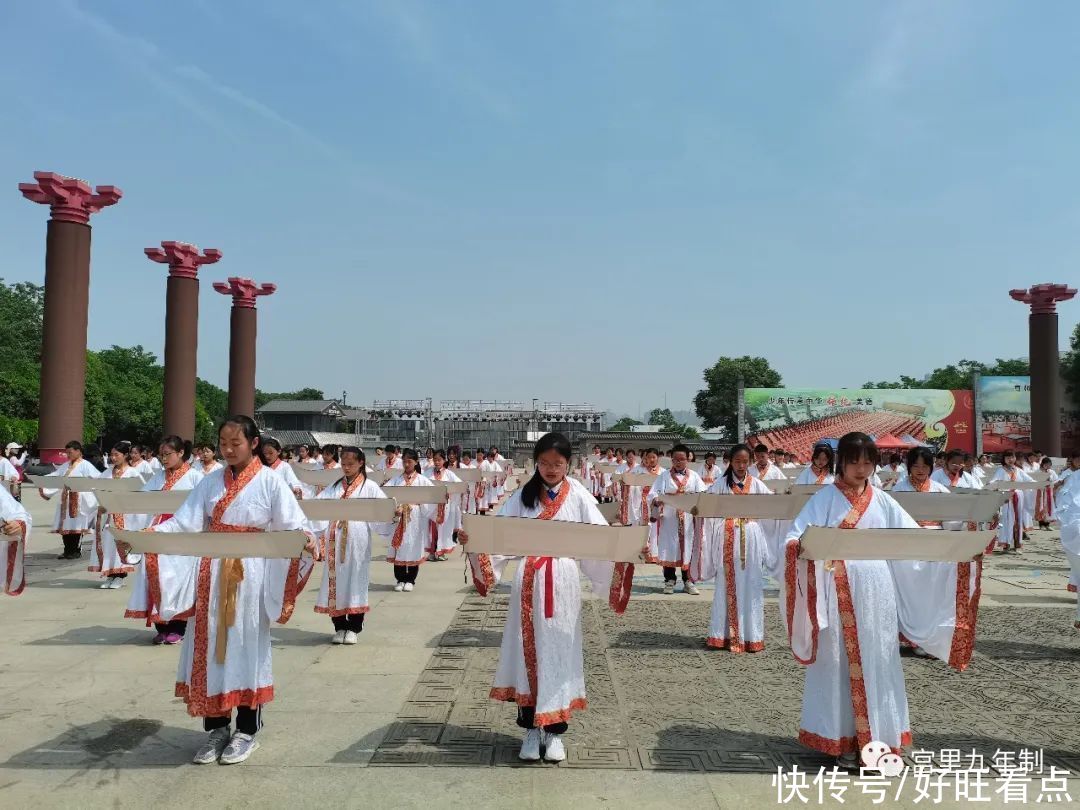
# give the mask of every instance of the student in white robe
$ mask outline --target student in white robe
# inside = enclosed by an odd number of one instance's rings
[[[976,489],[980,489],[984,488],[984,475],[982,469],[976,464],[974,455],[964,452],[963,468]]]
[[[733,653],[755,653],[763,650],[765,637],[763,572],[774,568],[773,552],[766,534],[757,521],[734,516],[720,519],[701,519],[702,529],[696,540],[691,567],[691,579],[697,583],[715,577],[715,590],[706,645],[718,649],[726,649]],[[751,447],[740,443],[731,448],[731,462],[726,473],[709,486],[708,493],[722,495],[773,495],[770,489],[761,481],[748,475],[751,458]]]
[[[462,520],[459,496],[448,494],[446,504],[436,506],[430,525],[430,540],[427,548],[429,561],[446,561],[456,545],[455,535],[462,527]],[[447,468],[445,450],[434,450],[431,467],[425,476],[434,483],[460,482],[460,478],[451,470]]]
[[[389,535],[391,524],[359,521],[312,521],[311,525],[319,540],[320,556],[324,563],[321,583],[314,610],[331,618],[335,632],[331,639],[332,644],[355,645],[362,630],[365,616],[369,611],[369,595],[370,567],[374,534]],[[319,499],[386,499],[386,495],[366,474],[366,457],[362,450],[354,446],[343,446],[338,453],[344,477],[318,494]]]
[[[754,448],[755,463],[750,467],[749,472],[750,475],[761,480],[782,480],[786,478],[783,472],[770,460],[769,455],[770,452],[764,444],[757,444]]]
[[[1070,583],[1075,585],[1069,590],[1076,591],[1075,583],[1080,581],[1080,475],[1074,474],[1069,476],[1057,493],[1056,512],[1061,528],[1061,542],[1071,569]],[[1078,597],[1073,627],[1080,630],[1080,597]]]
[[[633,504],[632,510],[629,514],[633,516],[636,523],[626,525],[646,525],[648,529],[646,545],[643,551],[644,561],[651,564],[659,565],[659,561],[657,541],[659,523],[651,520],[651,510],[648,498],[651,488],[651,484],[640,487],[632,487],[629,496]],[[652,475],[659,476],[665,469],[659,465],[659,451],[654,448],[648,448],[642,452],[642,462],[638,471]]]
[[[25,585],[24,563],[25,545],[32,528],[32,521],[29,513],[4,487],[0,487],[0,578],[0,587],[8,596],[18,596],[23,592]]]
[[[484,477],[483,481],[478,482],[477,495],[478,507],[481,513],[485,513],[498,501],[496,479],[501,472],[501,468],[494,458],[494,454],[489,451],[477,465]]]
[[[684,592],[691,595],[698,595],[699,591],[689,576],[689,569],[694,539],[694,520],[690,513],[663,506],[663,494],[703,493],[706,489],[699,475],[688,467],[689,449],[681,443],[672,448],[672,466],[661,473],[651,487],[647,499],[651,520],[657,524],[657,555],[664,574],[664,594],[673,594],[676,581],[676,572],[681,571]]]
[[[973,489],[981,488],[979,482],[964,470],[964,462],[965,452],[958,449],[953,449],[947,452],[944,466],[933,470],[931,477],[935,481],[947,487],[957,487]]]
[[[807,666],[802,705],[799,741],[810,748],[838,757],[840,767],[858,768],[858,753],[869,741],[879,741],[897,751],[912,742],[906,694],[897,638],[900,632],[915,644],[960,670],[969,663],[973,641],[953,658],[950,654],[954,630],[967,626],[969,605],[957,616],[957,596],[951,584],[941,592],[932,589],[933,577],[920,577],[907,561],[800,561],[798,540],[809,526],[868,529],[879,528],[917,528],[918,524],[885,492],[869,484],[877,462],[878,450],[868,435],[854,432],[841,438],[837,452],[837,481],[811,497],[788,531],[785,553],[786,620],[792,651],[799,662]]]
[[[403,463],[398,446],[391,444],[387,444],[384,449],[384,453],[374,468],[378,471],[384,471],[394,469],[403,469]]]
[[[140,559],[139,555],[122,552],[112,532],[113,528],[136,530],[143,528],[149,520],[146,515],[106,514],[102,507],[99,511],[99,518],[88,571],[98,573],[104,580],[99,587],[103,589],[117,589],[122,588],[128,574],[133,572]],[[132,478],[143,479],[138,469],[129,465],[127,461],[132,445],[125,441],[115,445],[110,452],[111,470],[107,475],[113,479]]]
[[[883,470],[884,471],[892,473],[894,482],[897,482],[906,478],[908,471],[903,459],[899,453],[890,453],[889,460]]]
[[[1055,513],[1055,487],[1060,478],[1053,468],[1051,457],[1044,457],[1040,463],[1039,471],[1047,475],[1046,485],[1036,491],[1035,521],[1044,529],[1049,529],[1051,522],[1057,519]]]
[[[545,557],[526,557],[517,565],[491,698],[514,703],[518,706],[517,726],[528,730],[518,758],[535,762],[543,756],[547,761],[562,761],[566,757],[563,737],[572,713],[587,708],[583,665],[581,617],[581,573],[590,580],[594,594],[605,595],[614,611],[622,614],[630,595],[634,568],[632,564]],[[514,491],[499,511],[499,516],[607,525],[589,490],[569,477],[571,445],[564,435],[550,432],[541,437],[534,448],[535,473],[524,486]],[[495,588],[508,561],[519,558],[469,554],[476,589],[484,596]],[[468,534],[458,533],[461,544],[468,544]]]
[[[978,462],[977,466],[979,471],[978,476],[984,483],[993,475],[996,470],[996,466],[992,461],[988,454],[982,453],[978,458]]]
[[[281,477],[298,500],[304,498],[303,483],[298,479],[290,464],[281,458],[282,449],[278,439],[265,437],[260,444],[261,456],[263,463]]]
[[[800,473],[795,482],[796,485],[815,485],[822,486],[830,484],[835,480],[834,469],[834,459],[835,455],[832,446],[826,443],[822,443],[815,446],[812,451],[811,464]]]
[[[471,484],[462,499],[462,510],[463,514],[478,514],[479,510],[477,496],[479,488],[479,484]],[[474,469],[478,468],[471,451],[465,450],[462,454],[461,459],[458,466],[462,469]]]
[[[1035,518],[1037,490],[1027,490],[1020,493],[1024,511],[1023,529],[1026,533],[1035,527]],[[1019,465],[1024,472],[1031,476],[1038,472],[1041,453],[1029,452],[1023,456],[1022,463]]]
[[[142,445],[136,444],[129,444],[130,450],[128,461],[128,465],[136,470],[138,475],[143,479],[144,483],[150,480],[154,475],[155,471],[153,467],[143,454],[144,449]],[[112,461],[111,454],[110,455],[110,461]]]
[[[62,535],[64,549],[57,559],[78,559],[82,554],[80,546],[83,535],[94,533],[97,519],[98,502],[92,492],[83,493],[71,491],[66,486],[59,489],[39,489],[40,496],[47,500],[60,493],[59,501],[53,521],[51,533]],[[83,447],[80,442],[73,440],[64,445],[68,460],[47,476],[59,480],[67,477],[99,477],[100,473],[96,467],[83,457]]]
[[[1021,553],[1025,533],[1023,524],[1025,504],[1021,491],[1011,490],[1008,499],[999,512],[995,552],[1010,551]],[[1032,478],[1016,465],[1017,457],[1015,451],[1007,450],[1002,454],[1002,464],[990,479],[990,483],[998,481],[1023,482],[1033,482]]]
[[[131,592],[124,617],[145,620],[147,626],[153,624],[156,633],[152,639],[154,645],[178,645],[185,635],[187,623],[185,619],[162,620],[159,614],[163,590],[162,582],[184,582],[193,579],[197,558],[173,555],[145,554],[136,571]],[[205,476],[190,463],[190,445],[176,435],[164,438],[158,447],[164,468],[142,488],[143,492],[192,490]],[[156,515],[148,522],[151,526],[159,524],[172,515]]]
[[[162,584],[161,619],[186,618],[192,623],[182,642],[175,694],[186,702],[189,715],[202,718],[209,738],[193,757],[196,764],[233,764],[244,761],[260,746],[254,735],[261,726],[261,707],[273,699],[270,622],[284,623],[290,620],[298,593],[304,588],[312,570],[312,559],[306,556],[295,559],[199,559],[188,581]],[[147,530],[158,532],[246,532],[305,530],[306,520],[297,500],[280,476],[265,467],[258,456],[259,430],[250,416],[229,416],[219,429],[219,443],[226,467],[203,478],[173,517]],[[316,554],[316,541],[309,537],[306,552]],[[231,715],[236,710],[236,732],[231,734]]]
[[[618,496],[620,504],[619,517],[619,522],[624,525],[641,525],[641,487],[631,486],[620,480],[618,484]],[[638,454],[634,448],[626,451],[624,462],[619,471],[621,473],[639,473],[644,470],[640,465]]]
[[[196,447],[196,451],[198,456],[197,460],[192,463],[192,467],[205,476],[222,467],[221,463],[217,460],[214,446],[207,444],[203,444]]]
[[[430,521],[436,514],[435,504],[406,504],[397,507],[395,518],[396,524],[387,552],[387,562],[393,565],[396,583],[394,590],[398,592],[410,592],[414,590],[420,565],[426,560],[425,550],[430,540]],[[385,486],[432,486],[432,482],[419,473],[419,455],[411,448],[405,448],[400,456],[403,466],[402,474],[386,482]]]
[[[700,475],[703,482],[707,487],[711,487],[718,479],[724,475],[724,472],[717,463],[717,455],[710,451],[705,454],[704,463]]]
[[[428,470],[433,468],[434,448],[430,447],[425,452],[425,457],[421,460],[420,469],[422,474],[426,475]]]
[[[10,495],[10,484],[21,481],[21,475],[19,471],[7,457],[0,457],[0,485],[9,484],[3,488],[8,489]]]

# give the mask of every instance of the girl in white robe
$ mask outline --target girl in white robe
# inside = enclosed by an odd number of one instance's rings
[[[705,454],[704,464],[700,473],[701,480],[709,488],[723,476],[724,472],[716,462],[716,454],[711,451]]]
[[[194,756],[196,764],[232,764],[246,760],[259,745],[254,736],[261,725],[261,707],[273,699],[270,622],[284,623],[290,620],[298,593],[304,588],[312,570],[312,560],[307,556],[291,560],[258,558],[226,559],[200,558],[187,582],[162,583],[161,619],[187,618],[192,623],[181,645],[175,694],[184,700],[191,716],[202,717],[209,739]],[[303,530],[307,523],[296,499],[280,477],[265,467],[258,458],[259,430],[248,416],[230,416],[219,430],[220,449],[228,466],[203,478],[173,517],[148,530],[158,532],[247,532]],[[237,715],[236,733],[229,733],[233,709]],[[307,552],[316,553],[315,540],[309,539]]]
[[[406,504],[397,508],[396,519],[397,523],[387,551],[387,562],[393,565],[396,582],[395,592],[410,592],[414,590],[419,567],[426,559],[425,551],[430,537],[429,522],[436,514],[435,504]],[[386,482],[386,486],[433,486],[432,482],[420,474],[418,453],[410,447],[402,451],[403,473]]]
[[[321,583],[314,610],[331,618],[335,632],[330,641],[334,644],[356,645],[358,634],[362,632],[365,614],[369,612],[369,588],[373,533],[389,535],[390,524],[359,521],[312,521],[311,526],[319,539],[320,557],[324,563]],[[318,495],[318,499],[383,499],[387,497],[380,487],[366,476],[366,458],[362,450],[352,445],[340,449],[340,460],[345,476],[336,483],[327,487]]]
[[[819,444],[814,447],[811,458],[811,464],[798,475],[795,482],[796,485],[815,485],[822,486],[831,484],[835,481],[834,468],[834,452],[830,444]]]
[[[775,563],[771,558],[772,546],[758,522],[733,516],[721,519],[710,518],[699,521],[703,524],[695,542],[695,549],[691,565],[691,577],[696,583],[715,577],[715,589],[706,646],[718,649],[726,649],[733,653],[758,652],[763,651],[765,634],[763,572],[775,568]],[[739,443],[731,449],[732,461],[727,472],[709,487],[708,493],[722,495],[772,495],[772,491],[761,481],[747,474],[751,455],[750,447]]]
[[[0,578],[0,587],[8,596],[18,596],[23,592],[25,585],[24,564],[25,544],[32,528],[32,521],[29,513],[4,487],[0,486]]]
[[[587,708],[583,668],[580,579],[582,572],[590,580],[595,594],[604,595],[617,614],[623,612],[630,595],[633,575],[633,564],[545,557],[525,557],[517,567],[503,633],[498,666],[490,696],[495,700],[517,703],[517,726],[528,730],[519,757],[527,761],[538,761],[545,746],[543,757],[551,762],[565,760],[564,735],[572,713]],[[568,477],[571,446],[563,434],[547,433],[537,442],[533,454],[538,466],[532,478],[503,504],[499,516],[607,525],[589,489]],[[508,561],[519,558],[469,554],[476,588],[483,596],[494,590]],[[467,545],[468,535],[459,532],[460,543]]]
[[[155,472],[153,465],[144,456],[144,449],[142,445],[132,445],[128,442],[130,449],[128,463],[138,474],[142,478],[144,482],[148,482],[154,476]]]
[[[1046,485],[1035,492],[1036,497],[1035,508],[1035,521],[1044,529],[1049,529],[1051,522],[1057,519],[1055,513],[1055,486],[1060,479],[1058,475],[1052,466],[1052,460],[1049,456],[1041,460],[1040,471],[1047,474]]]
[[[868,484],[874,473],[878,452],[868,435],[854,432],[841,438],[837,452],[838,480],[811,497],[788,531],[785,553],[786,621],[792,650],[797,660],[807,666],[798,741],[811,748],[840,758],[842,767],[858,767],[857,752],[870,741],[879,741],[897,751],[911,742],[906,695],[897,639],[900,632],[931,654],[962,670],[970,660],[971,646],[951,660],[952,632],[970,617],[958,614],[958,600],[954,587],[934,592],[932,577],[918,575],[909,564],[886,561],[808,561],[799,559],[799,539],[809,526],[868,529],[881,528],[918,528],[918,524],[885,492]]]
[[[995,551],[1014,551],[1021,554],[1025,532],[1024,525],[1026,503],[1022,491],[1010,490],[1009,498],[999,512]],[[1002,457],[1002,464],[990,479],[990,483],[998,481],[1023,482],[1033,482],[1032,478],[1016,465],[1016,454],[1012,451],[1006,451]]]
[[[103,589],[118,589],[122,587],[128,574],[134,571],[141,558],[135,554],[129,555],[121,551],[112,532],[113,528],[136,530],[143,528],[149,520],[146,515],[105,514],[101,509],[88,570],[99,574],[105,580],[99,587]],[[129,478],[138,478],[145,481],[138,469],[127,464],[127,456],[131,449],[131,444],[125,441],[114,446],[109,454],[112,464],[110,477],[114,479]]]
[[[81,557],[81,541],[83,536],[95,532],[98,504],[92,492],[77,492],[64,487],[55,489],[40,489],[39,494],[47,501],[59,492],[60,496],[50,533],[61,535],[65,547],[58,559],[76,559]],[[69,459],[46,477],[61,479],[68,477],[86,477],[97,478],[100,474],[97,468],[83,457],[81,442],[71,441],[64,447]]]
[[[651,485],[631,488],[631,496],[636,503],[640,499],[640,505],[637,519],[639,525],[648,525],[648,533],[646,547],[643,551],[644,562],[656,565],[660,564],[658,545],[659,521],[652,520],[654,510],[658,512],[660,507],[652,507],[649,498],[652,488],[656,481]],[[664,468],[659,465],[659,451],[650,447],[643,452],[641,471],[658,477],[664,472]],[[639,490],[640,495],[634,495],[632,490]]]
[[[187,622],[183,619],[162,620],[160,614],[162,593],[177,590],[167,585],[164,590],[161,583],[186,582],[193,578],[197,558],[173,555],[146,554],[137,568],[131,593],[124,616],[128,618],[145,620],[147,626],[154,625],[156,633],[152,640],[153,645],[174,645],[180,643],[185,635]],[[185,491],[193,489],[205,476],[190,463],[188,444],[175,435],[162,439],[159,451],[164,468],[142,488],[142,492],[167,491]],[[148,525],[158,525],[172,515],[156,515]]]
[[[1057,517],[1061,526],[1061,542],[1070,566],[1070,591],[1076,592],[1075,582],[1080,582],[1080,474],[1074,474],[1068,477],[1057,493]],[[1078,598],[1073,627],[1080,630],[1080,596]]]
[[[427,548],[429,561],[446,561],[456,545],[455,534],[462,528],[460,502],[460,496],[448,494],[445,505],[437,505],[430,524],[430,540]],[[425,476],[434,483],[460,482],[459,477],[451,470],[446,467],[446,459],[444,451],[438,450],[434,452],[431,466]]]
[[[263,463],[281,477],[298,500],[304,498],[304,486],[295,473],[290,464],[281,458],[282,447],[276,438],[265,438],[261,444],[261,455]]]
[[[642,525],[641,514],[642,503],[641,486],[631,486],[620,480],[618,486],[620,507],[619,514],[619,522],[624,526]],[[624,464],[619,472],[623,473],[639,473],[644,470],[639,464],[637,452],[631,449],[627,451]]]
[[[698,590],[689,576],[689,568],[694,539],[694,520],[690,513],[663,506],[663,494],[703,493],[706,488],[697,473],[687,467],[688,452],[684,445],[676,445],[672,452],[672,467],[663,471],[652,485],[647,498],[651,518],[657,525],[657,555],[664,574],[664,594],[674,593],[677,572],[681,572],[684,592],[695,595]]]

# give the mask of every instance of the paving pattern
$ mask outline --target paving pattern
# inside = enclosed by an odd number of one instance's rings
[[[777,607],[767,604],[767,649],[761,654],[737,656],[704,648],[710,599],[632,600],[625,615],[617,617],[598,600],[585,602],[583,616],[588,710],[575,714],[566,737],[568,760],[559,766],[518,763],[521,732],[514,723],[515,707],[488,699],[509,598],[503,592],[491,599],[466,597],[370,765],[456,765],[772,773],[778,766],[816,769],[833,762],[796,744],[804,672],[783,643]],[[975,657],[967,672],[957,674],[939,661],[903,658],[916,749],[977,749],[989,764],[996,750],[1044,749],[1046,762],[1080,772],[1080,636],[1070,629],[1071,611],[1042,606],[1041,604],[982,606]],[[1027,579],[1034,560],[1023,559]]]

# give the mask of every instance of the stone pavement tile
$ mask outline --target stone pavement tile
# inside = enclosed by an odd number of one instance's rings
[[[265,711],[265,727],[258,733],[262,746],[250,761],[259,765],[302,766],[359,766],[367,764],[395,721],[393,712],[351,712],[347,714],[337,714],[329,721],[309,711],[288,711],[271,704]]]
[[[384,674],[388,675],[409,674],[414,676],[422,670],[430,658],[432,650],[425,648],[389,647],[373,642],[366,632],[361,633],[358,644],[352,647],[327,644],[325,651],[319,653],[304,671],[306,675],[314,676],[347,674],[352,675],[369,675]]]
[[[361,674],[344,676],[339,674],[327,675],[313,675],[308,671],[296,676],[282,678],[276,685],[274,707],[284,711],[304,711],[309,713],[394,712],[400,708],[415,685],[415,675]],[[335,718],[334,722],[340,722],[342,718]]]
[[[559,768],[531,769],[535,794],[539,806],[547,808],[596,807],[668,808],[675,807],[700,808],[715,807],[717,803],[714,792],[702,774],[654,774],[638,771],[608,770],[572,770],[560,765]]]

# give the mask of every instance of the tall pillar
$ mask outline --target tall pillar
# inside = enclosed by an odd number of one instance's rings
[[[256,347],[257,325],[256,297],[272,294],[277,289],[275,284],[265,283],[258,285],[250,279],[229,276],[227,283],[215,282],[213,286],[217,292],[232,296],[230,344],[229,395],[229,414],[254,417],[255,401]]]
[[[197,246],[175,241],[163,241],[160,248],[147,248],[143,251],[151,261],[168,265],[169,271],[167,282],[165,321],[163,419],[164,433],[191,440],[195,439],[195,389],[197,369],[197,340],[199,283],[197,275],[200,266],[218,262],[222,255],[218,249],[208,249],[201,253]]]
[[[1073,298],[1078,291],[1063,284],[1038,284],[1027,290],[1017,289],[1009,291],[1012,298],[1030,306],[1029,325],[1029,358],[1031,385],[1030,395],[1031,409],[1031,435],[1033,448],[1052,456],[1061,456],[1061,387],[1058,344],[1058,319],[1055,303]]]
[[[40,384],[38,444],[42,463],[60,463],[65,460],[63,449],[66,442],[83,438],[91,239],[90,216],[119,201],[123,192],[114,186],[97,186],[94,190],[84,181],[48,172],[34,172],[34,183],[19,183],[19,191],[32,202],[50,205],[51,213],[47,226],[45,265],[45,292]]]

